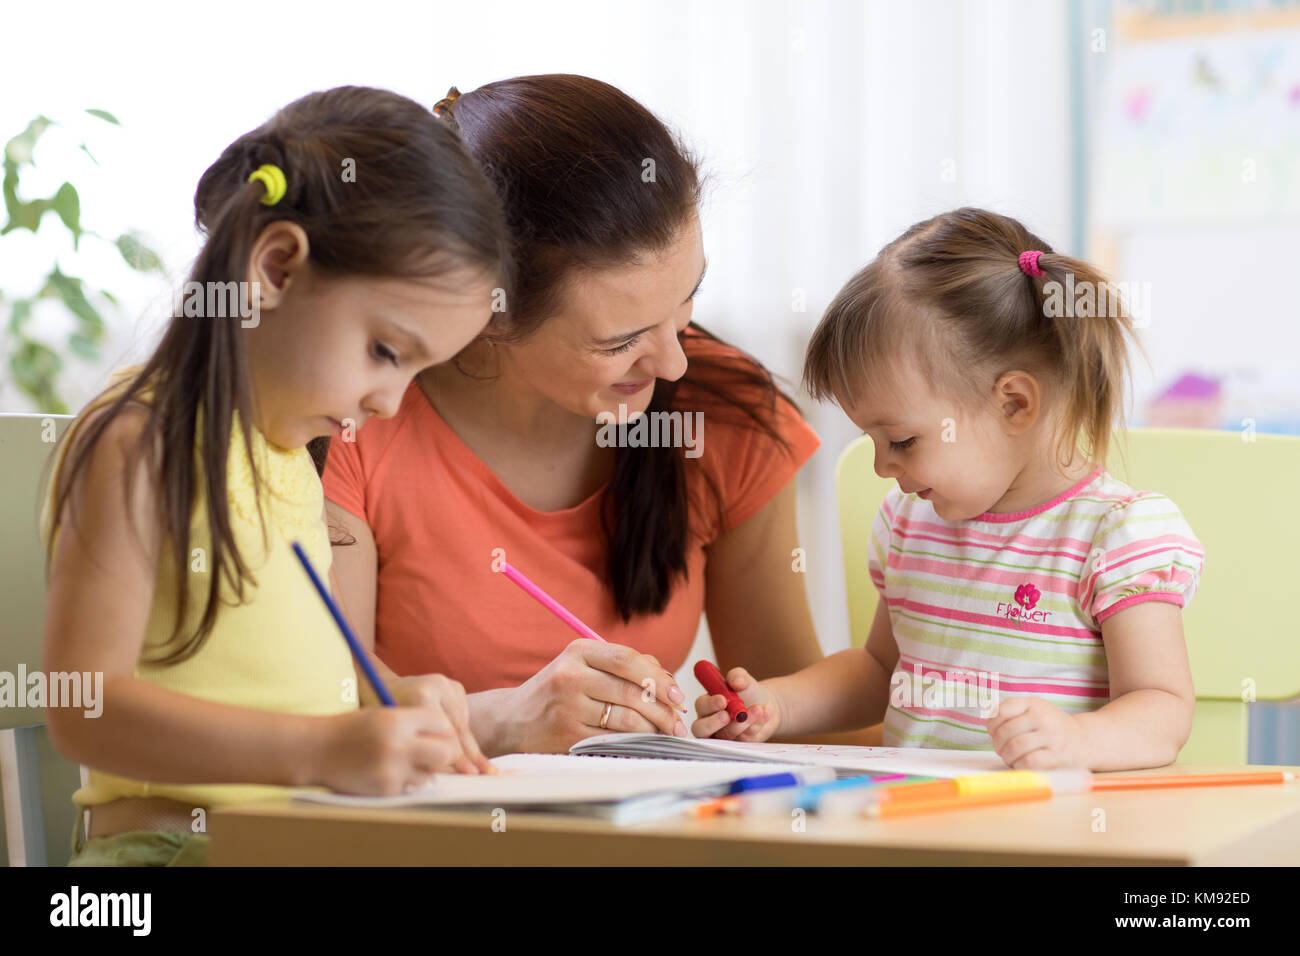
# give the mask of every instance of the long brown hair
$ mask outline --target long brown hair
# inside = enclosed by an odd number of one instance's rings
[[[704,184],[698,161],[669,129],[641,104],[609,84],[580,75],[552,74],[518,77],[491,83],[456,98],[449,117],[503,200],[511,233],[516,282],[508,307],[511,338],[524,339],[560,310],[568,271],[619,266],[668,247],[696,213]],[[615,603],[625,622],[635,614],[658,614],[666,607],[677,576],[685,576],[691,534],[687,464],[682,448],[628,447],[619,442],[615,474],[604,496],[605,530],[609,540],[608,573]],[[794,403],[778,389],[769,372],[748,356],[706,344],[719,341],[693,322],[682,340],[690,365],[679,382],[657,381],[649,412],[710,410],[709,415],[763,432],[788,454],[790,448],[773,425],[778,400]],[[718,487],[706,470],[699,471],[720,506]],[[655,162],[653,183],[643,179],[647,159]]]
[[[938,393],[972,410],[988,399],[988,389],[1002,371],[1021,366],[1049,378],[1061,401],[1055,455],[1063,466],[1079,448],[1090,461],[1105,464],[1112,431],[1122,414],[1125,385],[1129,380],[1129,345],[1140,349],[1128,309],[1114,284],[1088,263],[1057,253],[1016,219],[968,206],[914,224],[847,282],[828,307],[807,348],[803,380],[814,399],[838,399],[842,406],[853,404],[861,382],[893,383],[891,371],[901,356],[914,360]],[[1104,289],[1115,315],[1084,316],[1052,305],[1063,289],[1091,289],[1097,303]],[[1032,277],[1020,268],[1020,253],[1041,250],[1037,264],[1045,275]]]
[[[295,222],[306,232],[312,265],[329,274],[408,278],[434,277],[467,268],[509,283],[508,238],[498,199],[453,131],[417,102],[390,92],[362,87],[342,87],[301,97],[231,144],[202,176],[195,195],[195,222],[206,239],[187,281],[200,283],[244,281],[254,239],[273,221]],[[182,661],[199,650],[214,624],[223,579],[241,603],[245,583],[256,584],[232,535],[227,496],[227,466],[235,411],[251,464],[252,393],[241,328],[229,318],[173,316],[158,348],[144,366],[78,435],[58,478],[47,558],[74,480],[109,423],[134,399],[148,407],[148,418],[135,450],[152,460],[149,450],[160,448],[158,479],[163,535],[181,579],[174,629],[166,645],[181,643],[161,661]],[[181,634],[187,617],[188,589],[183,585],[190,545],[191,511],[198,487],[206,488],[210,583],[202,618],[193,633]],[[247,178],[262,164],[275,164],[286,174],[287,192],[275,206],[261,203],[266,187]],[[196,433],[201,419],[201,460],[195,468]],[[323,448],[312,449],[319,469]]]

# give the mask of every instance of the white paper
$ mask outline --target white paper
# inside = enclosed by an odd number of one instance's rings
[[[750,743],[712,739],[687,739],[658,734],[608,734],[588,738],[574,745],[570,753],[614,756],[671,758],[686,761],[742,760],[751,762],[772,761],[833,767],[842,775],[867,772],[894,773],[944,778],[1009,769],[995,752],[920,748],[902,748],[776,743]]]
[[[378,808],[428,806],[533,806],[562,805],[576,813],[580,804],[607,804],[661,794],[682,794],[716,790],[742,778],[787,770],[797,771],[807,763],[788,763],[717,761],[685,761],[674,759],[614,758],[560,754],[510,754],[491,760],[502,772],[494,775],[437,774],[428,786],[404,795],[376,797],[309,791],[295,791],[294,799],[329,805]]]

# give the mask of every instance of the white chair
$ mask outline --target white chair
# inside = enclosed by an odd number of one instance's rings
[[[39,514],[44,481],[54,445],[72,416],[0,414],[0,673],[7,673],[16,683],[20,666],[28,673],[40,670],[45,596],[44,553],[39,534]],[[54,751],[45,735],[45,711],[40,708],[0,706],[0,793],[3,797],[4,837],[10,865],[38,866],[67,863],[72,826],[76,812],[70,796],[79,781],[79,767]],[[26,688],[16,687],[16,694],[24,694]]]

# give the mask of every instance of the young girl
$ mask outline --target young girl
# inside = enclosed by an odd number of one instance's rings
[[[731,723],[720,695],[699,698],[694,734],[750,741],[851,729],[881,722],[886,745],[994,750],[1013,769],[1079,767],[1109,771],[1171,764],[1190,734],[1194,697],[1180,614],[1195,590],[1204,553],[1173,502],[1158,493],[1133,491],[1102,466],[1125,386],[1132,324],[1103,278],[1088,265],[1055,253],[1014,219],[969,207],[914,225],[840,290],[814,333],[806,358],[804,381],[815,398],[832,397],[875,444],[875,472],[896,479],[873,524],[869,560],[872,582],[883,595],[865,647],[845,650],[792,675],[756,682],[740,667],[727,680],[751,707],[746,724]]]
[[[206,813],[216,805],[283,794],[282,787],[322,786],[359,793],[388,794],[419,785],[436,771],[491,771],[470,732],[462,687],[435,676],[391,683],[399,708],[364,706],[376,703],[334,622],[289,547],[298,539],[322,576],[332,564],[319,477],[307,444],[330,435],[349,441],[368,416],[390,417],[417,371],[453,356],[486,327],[494,289],[505,285],[508,239],[499,203],[453,131],[416,102],[367,88],[340,88],[303,97],[233,143],[203,175],[195,196],[196,220],[207,238],[159,347],[144,366],[122,375],[73,422],[57,458],[42,524],[51,561],[43,662],[47,672],[102,672],[104,707],[95,720],[74,709],[49,709],[48,730],[61,753],[93,769],[73,800],[89,810],[87,843],[74,833],[74,865],[203,863]]]

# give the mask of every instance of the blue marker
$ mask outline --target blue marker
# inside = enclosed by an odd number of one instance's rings
[[[757,791],[787,788],[801,788],[833,781],[836,773],[832,767],[809,767],[795,772],[781,772],[744,778],[733,782],[730,786],[728,793],[732,795]]]
[[[909,778],[902,774],[872,775],[840,779],[803,788],[799,794],[799,801],[796,805],[808,810],[816,811],[823,796],[837,792],[859,790],[880,784],[901,782]]]
[[[806,790],[812,792],[810,801],[800,804],[824,817],[833,818],[853,817],[859,815],[863,807],[877,801],[876,787],[883,784],[887,787],[897,784],[927,781],[932,778],[897,774],[883,776],[850,778]]]
[[[372,666],[366,654],[337,606],[311,564],[306,554],[299,543],[294,541],[292,548],[341,631],[354,656],[360,664],[374,691],[385,706],[392,707],[396,706],[395,702]]]
[[[862,805],[873,801],[875,787],[931,779],[900,774],[882,774],[878,774],[839,779],[832,779],[766,792],[751,792],[741,795],[738,809],[741,814],[786,813],[798,808],[832,817],[854,816]]]

